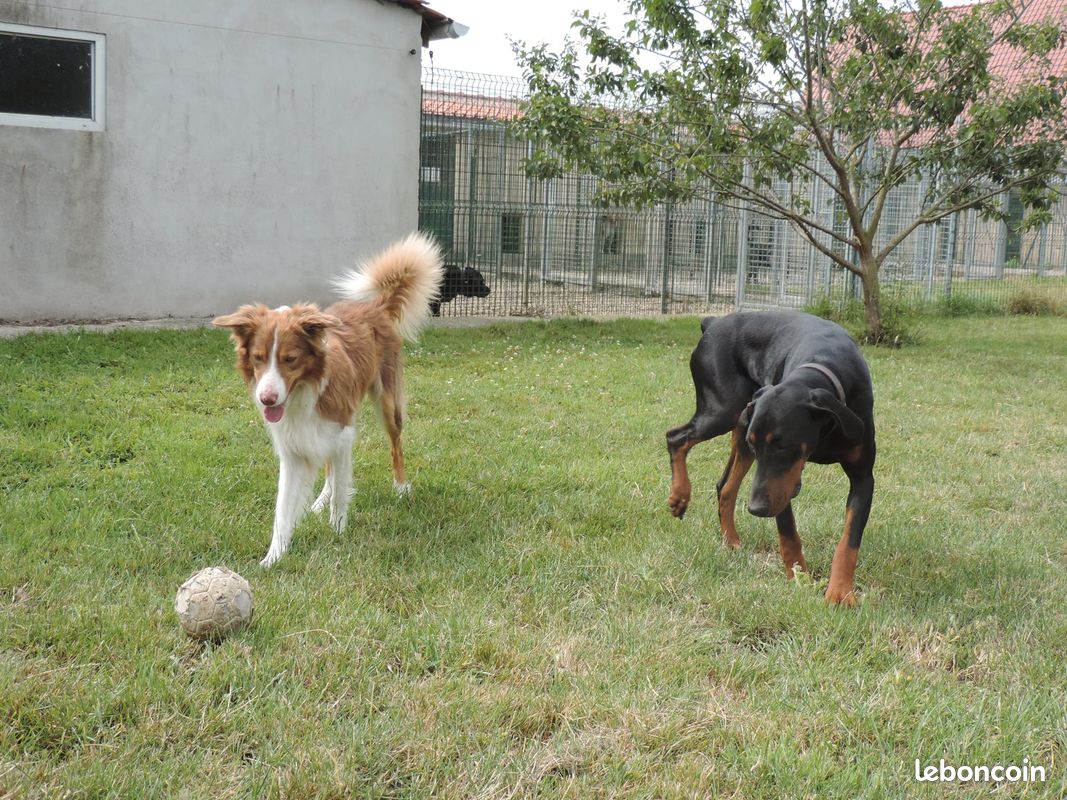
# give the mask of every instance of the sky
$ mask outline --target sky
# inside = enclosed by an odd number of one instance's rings
[[[567,34],[576,11],[588,9],[595,14],[604,15],[617,29],[625,18],[626,0],[573,0],[567,3],[556,0],[521,0],[517,2],[505,0],[431,0],[430,7],[469,27],[469,32],[458,40],[432,41],[433,63],[436,68],[516,76],[522,75],[508,41],[509,36],[533,44],[547,41],[556,50],[560,49]]]
[[[613,29],[619,30],[626,19],[627,0],[506,0],[430,0],[430,7],[469,27],[469,32],[460,39],[432,42],[433,63],[436,68],[514,76],[522,76],[508,40],[509,36],[532,44],[547,42],[557,51],[561,48],[565,35],[574,34],[570,27],[575,12],[588,9],[595,14],[605,16]],[[946,5],[961,5],[973,0],[947,0]]]

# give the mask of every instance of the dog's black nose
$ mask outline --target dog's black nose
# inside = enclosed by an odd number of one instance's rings
[[[767,517],[771,516],[769,498],[765,497],[752,497],[747,504],[747,509],[750,514],[759,517]]]

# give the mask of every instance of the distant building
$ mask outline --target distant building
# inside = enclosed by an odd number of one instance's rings
[[[421,49],[430,39],[459,36],[463,28],[418,0],[261,0],[255,3],[148,3],[131,0],[90,0],[60,5],[11,0],[0,5],[0,319],[17,320],[210,315],[252,300],[270,303],[329,299],[328,278],[416,226]]]

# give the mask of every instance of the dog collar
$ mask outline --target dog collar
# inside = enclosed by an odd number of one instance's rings
[[[839,400],[843,405],[845,402],[845,393],[842,384],[835,374],[828,368],[822,365],[814,363],[806,363],[798,366],[796,369],[809,368],[816,370],[824,374],[831,382],[835,388]]]

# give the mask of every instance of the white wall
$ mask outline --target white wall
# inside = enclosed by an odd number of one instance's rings
[[[215,314],[252,300],[273,304],[330,299],[328,278],[416,226],[420,96],[420,16],[397,6],[363,0],[76,0],[77,11],[15,0],[0,0],[0,21],[106,34],[106,131],[86,132],[0,125],[0,320],[123,318]]]

